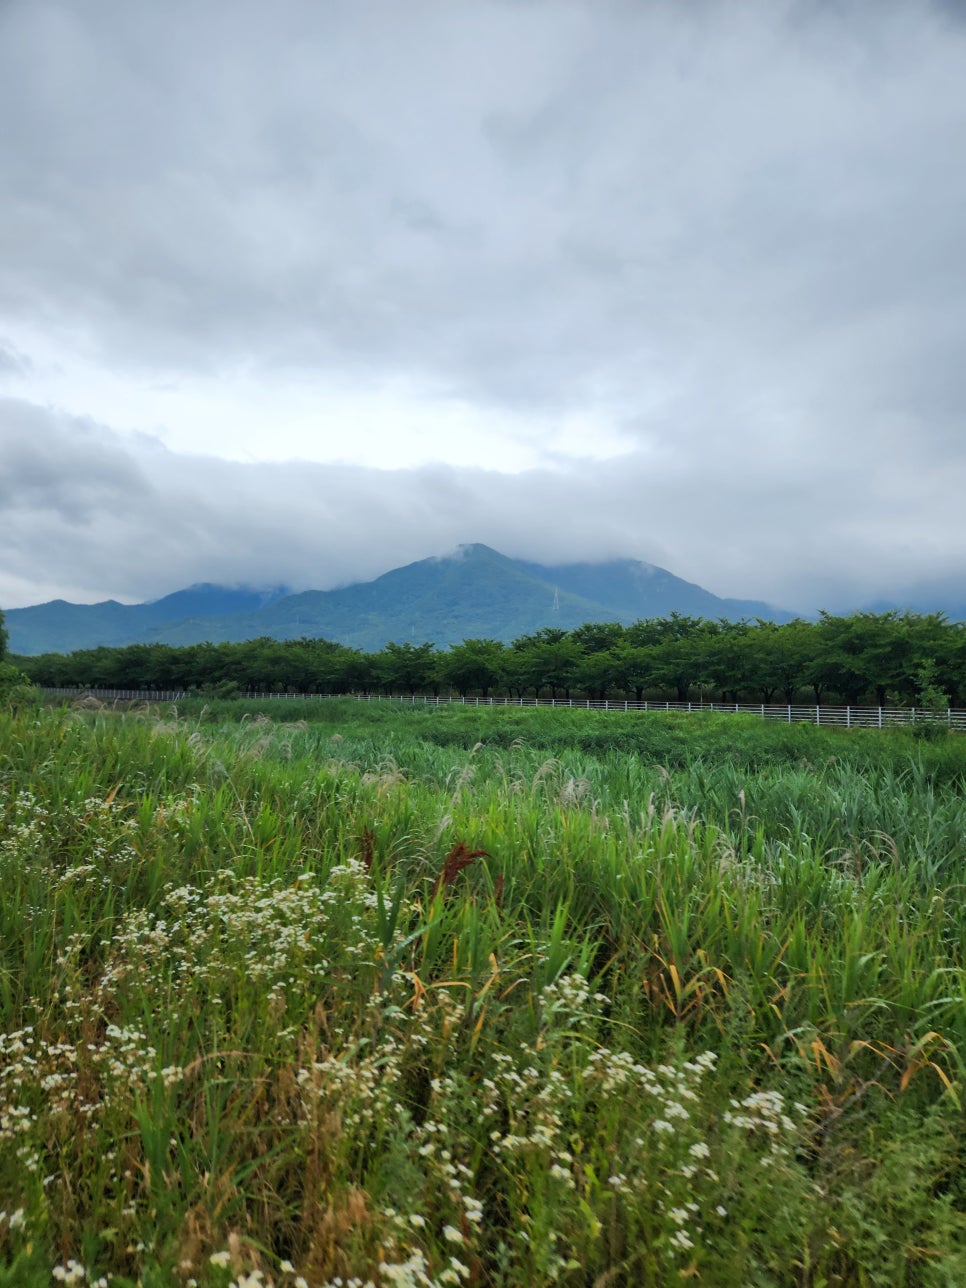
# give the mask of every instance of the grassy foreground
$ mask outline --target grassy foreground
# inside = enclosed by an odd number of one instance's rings
[[[666,1285],[692,1278],[709,1285],[953,1285],[966,1283],[966,1147],[964,1143],[966,742],[767,726],[740,718],[369,708],[350,703],[304,704],[275,724],[242,704],[160,717],[77,711],[0,713],[0,1286],[66,1283],[260,1285]]]

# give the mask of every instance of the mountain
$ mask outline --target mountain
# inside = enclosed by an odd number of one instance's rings
[[[730,620],[759,617],[779,621],[789,620],[791,615],[763,602],[720,598],[695,584],[684,581],[659,566],[632,560],[617,560],[602,564],[572,564],[546,568],[533,564],[520,564],[536,577],[549,577],[557,585],[576,595],[608,606],[620,621],[632,621],[644,617],[666,617],[673,613],[710,618],[724,617]]]
[[[939,579],[930,579],[904,588],[892,599],[882,598],[862,605],[862,611],[881,613],[893,611],[927,614],[942,612],[950,622],[966,622],[966,577],[951,577]]]
[[[328,591],[307,591],[295,594],[196,586],[149,604],[126,606],[111,601],[95,605],[72,605],[61,601],[6,612],[11,652],[24,655],[108,645],[155,642],[178,645],[207,641],[232,643],[265,635],[280,639],[319,636],[368,651],[378,651],[388,640],[432,640],[440,648],[477,636],[508,641],[550,625],[569,630],[587,621],[630,621],[677,612],[691,616],[788,620],[790,615],[760,602],[720,598],[655,566],[630,560],[548,567],[507,557],[482,544],[465,545],[452,555],[426,559],[388,572],[372,581]]]
[[[257,611],[271,601],[289,593],[284,586],[265,591],[246,588],[228,588],[208,583],[200,583],[150,602],[128,606],[112,600],[90,605],[77,605],[60,599],[32,607],[5,610],[4,616],[10,636],[9,651],[23,655],[33,655],[46,652],[65,652],[102,646],[112,647],[141,641],[150,633],[189,620],[220,618]]]

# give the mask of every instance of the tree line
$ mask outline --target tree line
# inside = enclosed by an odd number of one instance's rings
[[[4,700],[10,692],[16,689],[25,679],[24,674],[9,660],[8,649],[8,636],[2,611],[0,611],[0,700]]]
[[[632,623],[587,623],[571,631],[549,627],[506,643],[491,639],[470,639],[441,651],[433,643],[393,642],[371,654],[317,637],[282,641],[266,637],[239,643],[204,643],[179,647],[152,643],[16,658],[17,665],[38,685],[61,687],[179,689],[223,695],[253,691],[351,693],[456,693],[463,696],[574,697],[781,703],[801,702],[956,707],[966,696],[966,624],[948,622],[943,615],[893,612],[837,616],[823,612],[817,621],[796,620],[780,625],[764,620],[733,622],[678,615]]]

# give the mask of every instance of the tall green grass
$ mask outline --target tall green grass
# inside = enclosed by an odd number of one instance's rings
[[[0,715],[0,1286],[102,1276],[115,1283],[304,1283],[663,1284],[698,1275],[705,1284],[948,1284],[966,1281],[962,1090],[966,1038],[963,745],[760,725],[753,722],[535,711],[455,712],[329,703],[309,718],[272,722],[242,706],[126,717],[64,710]]]

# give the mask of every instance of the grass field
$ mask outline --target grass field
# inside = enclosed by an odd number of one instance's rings
[[[667,1285],[957,1285],[966,1283],[966,1135],[962,1103],[966,1049],[966,739],[766,725],[753,719],[536,710],[390,708],[306,701],[127,713],[27,708],[0,718],[0,1284],[235,1285]]]

